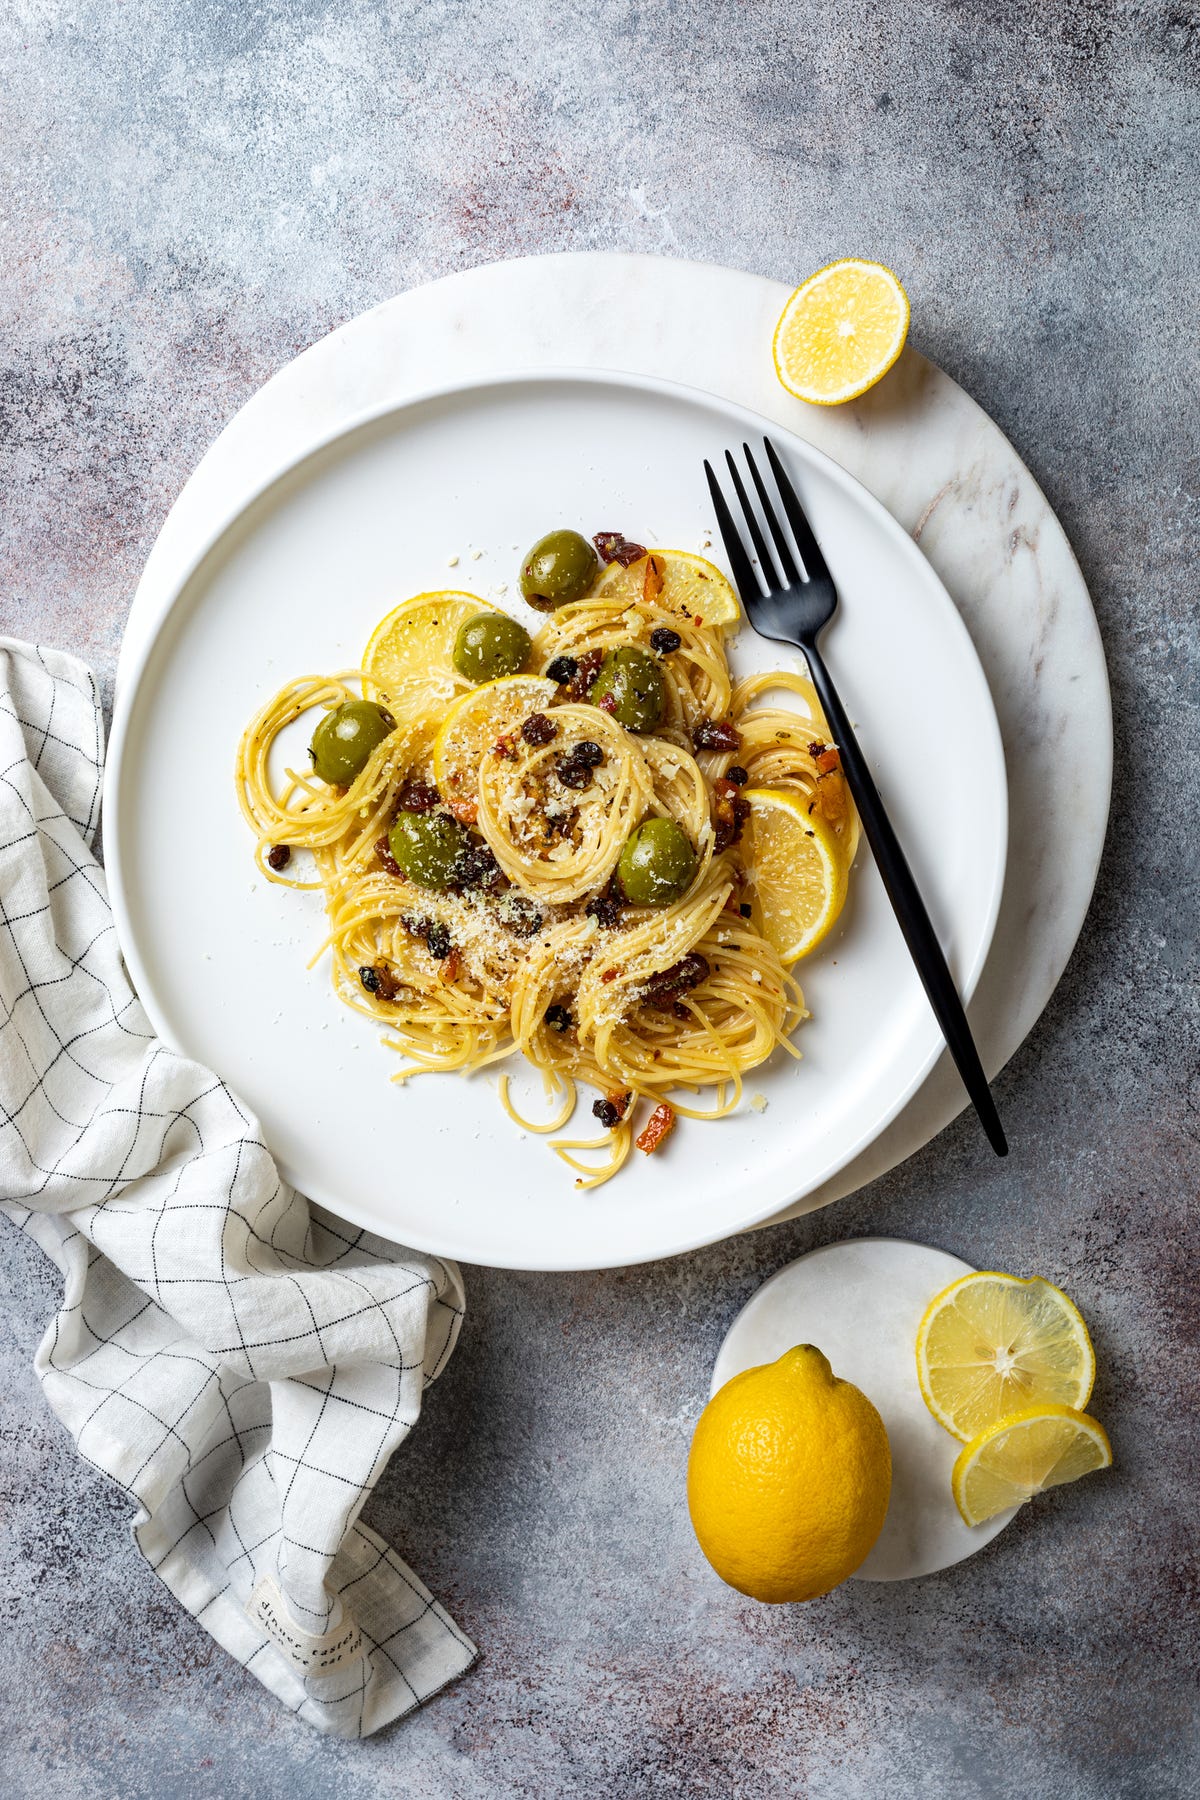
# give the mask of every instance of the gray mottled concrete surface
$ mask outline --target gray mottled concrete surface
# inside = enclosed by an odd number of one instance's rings
[[[1091,920],[1059,993],[998,1086],[1015,1153],[1000,1166],[967,1119],[873,1189],[817,1217],[647,1269],[563,1278],[467,1271],[471,1307],[460,1349],[369,1512],[484,1648],[480,1666],[402,1727],[361,1746],[324,1742],[293,1720],[172,1604],[131,1550],[125,1501],[79,1464],[40,1402],[29,1359],[57,1292],[53,1271],[12,1231],[3,1236],[0,1562],[7,1634],[0,1666],[0,1765],[12,1796],[506,1796],[511,1795],[1180,1796],[1197,1788],[1197,1003],[1196,173],[1200,16],[1190,0],[916,0],[566,0],[551,10],[527,0],[11,0],[0,18],[0,627],[81,650],[110,682],[127,603],[148,546],[189,469],[232,411],[291,355],[341,320],[407,285],[499,256],[591,246],[662,250],[798,277],[837,253],[864,252],[895,265],[912,294],[915,342],[963,381],[1014,438],[1061,513],[1093,590],[1110,657],[1118,724],[1114,823]],[[1116,1470],[1035,1505],[972,1563],[914,1585],[848,1587],[807,1608],[762,1609],[719,1586],[694,1548],[682,1499],[685,1452],[722,1330],[761,1279],[811,1244],[869,1231],[922,1237],[985,1265],[1045,1273],[1068,1287],[1093,1325],[1101,1367],[1095,1406],[1115,1441]]]

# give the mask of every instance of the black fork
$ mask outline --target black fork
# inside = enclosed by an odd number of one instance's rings
[[[745,459],[778,560],[778,568],[731,452],[725,452],[728,469],[766,589],[762,586],[709,461],[704,464],[720,530],[743,604],[755,631],[768,638],[802,648],[867,837],[904,937],[950,1051],[994,1151],[1006,1156],[1008,1145],[956,988],[921,895],[818,647],[817,639],[839,604],[835,584],[796,493],[769,438],[763,445],[793,539],[789,541],[749,445],[742,445]]]

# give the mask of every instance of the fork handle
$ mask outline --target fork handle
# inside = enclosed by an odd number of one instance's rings
[[[834,684],[813,639],[802,646],[868,840],[902,932],[947,1045],[994,1152],[1001,1156],[1008,1154],[1007,1140],[958,993],[921,895]]]

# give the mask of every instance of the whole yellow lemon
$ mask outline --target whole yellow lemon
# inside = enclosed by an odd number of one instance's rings
[[[834,1376],[827,1358],[811,1344],[791,1348],[774,1363],[749,1369],[726,1383],[704,1409],[693,1436],[688,1465],[688,1501],[692,1522],[702,1551],[722,1579],[745,1594],[769,1603],[805,1601],[826,1593],[852,1574],[869,1553],[883,1526],[891,1493],[891,1452],[880,1413],[857,1387]]]

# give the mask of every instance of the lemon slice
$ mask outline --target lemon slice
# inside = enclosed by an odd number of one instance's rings
[[[471,684],[455,669],[452,658],[457,631],[466,620],[482,612],[498,610],[477,597],[457,590],[421,594],[397,606],[377,625],[362,658],[364,693],[369,697],[383,696],[400,723],[412,722],[435,706],[448,703]]]
[[[819,815],[809,813],[805,797],[785,790],[744,790],[751,809],[740,846],[755,900],[755,923],[786,965],[810,953],[825,937],[841,912],[847,889],[846,868],[833,833]]]
[[[526,718],[549,707],[559,690],[553,681],[529,675],[516,675],[493,680],[469,691],[451,705],[434,739],[432,758],[435,781],[444,798],[452,802],[475,802],[478,798],[478,770],[482,757],[504,734],[518,731]]]
[[[724,628],[737,624],[741,616],[739,606],[729,582],[716,565],[697,555],[687,552],[655,548],[651,553],[658,564],[662,577],[662,587],[654,602],[661,609],[686,616],[707,626]],[[642,599],[648,560],[643,558],[626,568],[615,562],[607,566],[593,591],[594,596],[607,599],[620,598],[632,602]]]
[[[881,264],[848,258],[820,269],[792,293],[777,324],[773,347],[776,372],[783,386],[794,395],[814,404],[835,405],[863,394],[888,371],[901,353],[907,334],[911,309],[904,290],[894,274]]]
[[[1095,1358],[1087,1328],[1079,1312],[1063,1292],[1039,1277],[1023,1279],[995,1272],[982,1272],[962,1277],[932,1299],[918,1327],[916,1350],[918,1378],[927,1407],[945,1428],[964,1442],[1010,1415],[1033,1406],[1060,1404],[1079,1409],[1086,1406],[1094,1382]]]
[[[998,1422],[971,1441],[957,1457],[952,1474],[952,1490],[958,1510],[968,1525],[975,1525],[1050,1488],[1073,1481],[1093,1471],[1112,1466],[1111,1444],[1101,1424],[1089,1415],[1065,1405],[1050,1405],[1019,1412]]]

